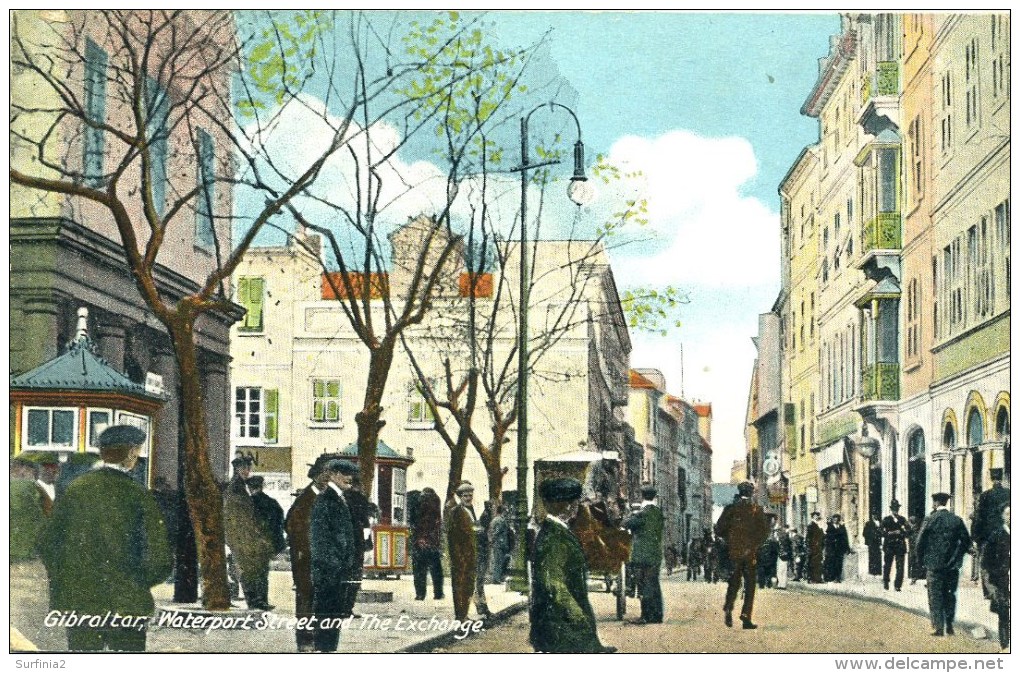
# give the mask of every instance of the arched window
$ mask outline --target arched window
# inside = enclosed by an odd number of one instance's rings
[[[947,422],[944,428],[943,439],[943,448],[946,450],[951,450],[955,448],[956,444],[955,429],[951,423]]]
[[[921,429],[917,429],[909,435],[907,442],[908,460],[907,516],[916,517],[919,521],[924,519],[926,511],[926,496],[927,464],[925,458],[925,441],[924,434]]]
[[[967,424],[967,432],[968,446],[974,447],[980,445],[983,441],[983,419],[980,412],[977,408],[972,408],[968,415]]]

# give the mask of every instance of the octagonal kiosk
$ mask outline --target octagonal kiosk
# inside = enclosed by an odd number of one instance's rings
[[[368,576],[398,575],[410,571],[409,549],[409,533],[407,508],[406,477],[407,468],[413,463],[413,459],[399,454],[380,439],[377,446],[371,502],[378,504],[378,515],[372,526],[373,549],[366,553],[364,569]],[[340,453],[356,463],[359,453],[357,444],[353,443],[344,448]]]
[[[151,487],[154,444],[153,433],[157,413],[165,400],[158,384],[146,386],[132,381],[100,358],[87,330],[87,308],[78,310],[77,332],[66,352],[31,370],[10,379],[10,400],[13,410],[14,429],[13,454],[50,453],[57,456],[61,466],[57,484],[58,492],[70,480],[99,460],[98,437],[111,424],[130,424],[146,432],[146,440],[133,473],[134,478],[146,487]]]

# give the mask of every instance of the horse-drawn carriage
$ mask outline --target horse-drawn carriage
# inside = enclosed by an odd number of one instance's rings
[[[535,489],[543,481],[550,478],[569,477],[576,479],[583,485],[583,493],[578,512],[570,527],[580,543],[588,564],[590,576],[604,578],[607,592],[615,592],[617,619],[623,619],[626,609],[626,564],[629,559],[631,547],[631,534],[620,527],[626,513],[626,500],[618,485],[618,461],[615,452],[578,451],[537,460],[535,464]],[[535,517],[541,519],[545,514],[541,499],[535,497]]]

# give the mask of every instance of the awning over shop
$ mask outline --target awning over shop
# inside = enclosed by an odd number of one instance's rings
[[[816,454],[816,462],[817,470],[820,471],[845,463],[845,438],[841,438],[819,449]]]

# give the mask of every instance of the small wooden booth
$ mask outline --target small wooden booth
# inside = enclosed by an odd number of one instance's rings
[[[61,466],[58,488],[99,459],[98,437],[107,427],[117,424],[133,425],[146,432],[146,441],[132,476],[147,487],[151,487],[154,444],[153,435],[157,412],[165,401],[157,381],[147,386],[132,381],[99,357],[87,331],[87,308],[78,310],[78,330],[66,352],[31,370],[10,379],[10,399],[14,420],[13,453],[51,453],[57,456]]]
[[[406,476],[408,467],[413,463],[413,459],[399,454],[380,439],[376,451],[375,470],[371,500],[378,505],[379,513],[372,526],[373,549],[366,553],[364,568],[367,575],[379,577],[392,574],[398,576],[410,570]],[[342,450],[340,454],[356,462],[359,454],[357,443],[353,443]]]

